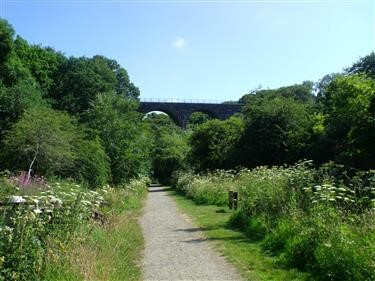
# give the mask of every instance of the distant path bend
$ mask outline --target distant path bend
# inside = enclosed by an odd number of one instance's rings
[[[187,217],[179,212],[174,202],[162,188],[149,188],[154,192],[149,192],[145,208],[145,212],[141,220],[145,243],[144,259],[142,265],[145,280],[234,280],[243,280],[231,265],[229,265],[223,257],[212,249],[202,233],[197,226],[193,225]]]

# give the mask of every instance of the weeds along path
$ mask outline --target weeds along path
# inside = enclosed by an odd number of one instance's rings
[[[142,263],[144,280],[242,280],[239,274],[227,263],[223,257],[212,249],[200,230],[196,226],[192,224],[187,216],[179,212],[172,198],[168,196],[167,192],[160,188],[152,187],[149,192],[145,208],[145,212],[141,220],[141,224],[143,231],[145,242],[144,258]]]

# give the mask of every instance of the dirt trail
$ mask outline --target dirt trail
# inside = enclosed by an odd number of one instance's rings
[[[203,233],[194,225],[190,221],[186,215],[180,213],[175,203],[162,188],[151,187],[149,192],[145,208],[145,212],[141,220],[141,224],[145,240],[145,248],[144,257],[142,265],[145,280],[243,280],[231,265],[229,265],[221,255],[213,250],[205,239]]]

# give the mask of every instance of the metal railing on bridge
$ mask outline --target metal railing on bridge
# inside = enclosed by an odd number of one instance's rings
[[[216,100],[196,99],[186,99],[166,98],[140,98],[140,102],[159,103],[187,103],[192,104],[190,103],[203,104],[241,104],[237,101],[232,101]]]

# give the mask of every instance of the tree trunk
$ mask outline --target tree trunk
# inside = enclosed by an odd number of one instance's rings
[[[29,166],[29,167],[26,180],[26,184],[28,184],[30,180],[31,176],[32,167],[38,155],[39,151],[39,143],[37,146],[37,150],[36,148],[35,154]]]

